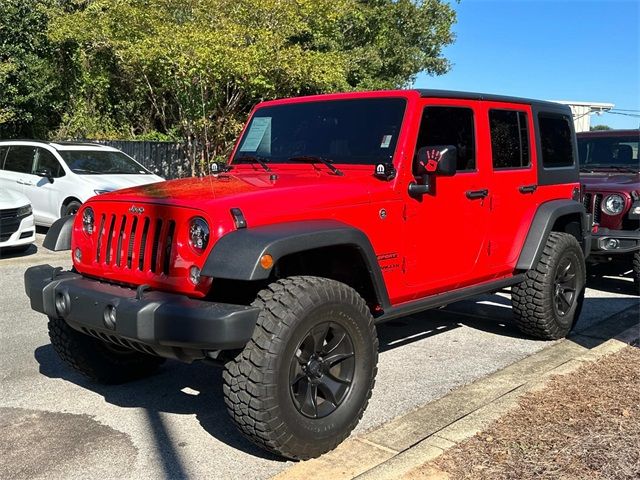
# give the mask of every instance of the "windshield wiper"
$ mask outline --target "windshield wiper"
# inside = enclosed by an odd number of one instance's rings
[[[616,165],[612,165],[607,167],[621,172],[631,172],[633,173],[639,170],[640,170],[640,165],[639,167],[635,169],[631,167],[628,167]]]
[[[249,156],[244,156],[234,159],[234,162],[246,161],[250,163],[256,163],[260,165],[265,171],[270,172],[272,171],[267,164],[267,159],[263,157],[259,156],[255,156],[247,155]]]
[[[104,174],[104,172],[96,171],[88,169],[80,168],[72,168],[72,170],[74,173],[78,173],[97,174]]]
[[[330,169],[335,175],[340,176],[344,176],[343,172],[333,165],[332,161],[328,159],[318,156],[303,156],[295,156],[291,157],[286,161],[295,162],[299,162],[315,164],[316,163],[322,163]]]
[[[640,165],[636,168],[628,166],[615,165],[599,164],[592,164],[594,165],[580,167],[580,171],[593,172],[597,170],[613,170],[621,172],[629,172],[634,173],[640,169]]]

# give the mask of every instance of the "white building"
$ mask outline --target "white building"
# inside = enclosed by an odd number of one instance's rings
[[[599,115],[614,108],[615,105],[611,103],[589,102],[567,101],[555,101],[558,103],[568,105],[571,109],[573,115],[575,130],[579,132],[589,131],[591,124],[591,117],[594,115]]]

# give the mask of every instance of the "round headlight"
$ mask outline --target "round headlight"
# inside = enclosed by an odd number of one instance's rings
[[[196,217],[190,220],[189,231],[189,242],[191,246],[198,254],[202,254],[205,250],[208,244],[210,232],[207,222],[202,217]]]
[[[623,197],[618,194],[612,194],[607,196],[602,204],[602,211],[610,215],[618,215],[623,211],[625,202]]]
[[[82,217],[83,229],[86,234],[91,235],[95,232],[94,231],[95,224],[94,213],[91,207],[87,207],[83,210]]]

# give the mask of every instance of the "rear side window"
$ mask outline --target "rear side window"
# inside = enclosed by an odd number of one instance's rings
[[[469,108],[432,106],[424,108],[415,153],[422,147],[438,145],[454,145],[457,150],[457,171],[471,171],[476,169],[475,155],[474,120],[473,110]]]
[[[490,110],[489,115],[493,164],[494,169],[517,168],[528,167],[530,164],[528,126],[526,112],[510,110]]]
[[[10,171],[22,173],[31,173],[36,149],[35,147],[25,146],[10,146],[5,160],[4,169]]]
[[[4,163],[7,151],[8,151],[8,147],[0,147],[0,169],[1,171],[4,167]]]
[[[544,113],[538,116],[540,135],[540,142],[542,153],[542,159],[544,168],[549,168],[568,167],[574,164],[571,130],[570,125],[571,119],[563,115],[557,115]]]

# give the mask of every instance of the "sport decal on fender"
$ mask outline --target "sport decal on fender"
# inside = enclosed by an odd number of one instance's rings
[[[399,268],[400,266],[399,256],[397,252],[391,252],[377,255],[377,259],[380,267],[383,272],[394,270]]]

